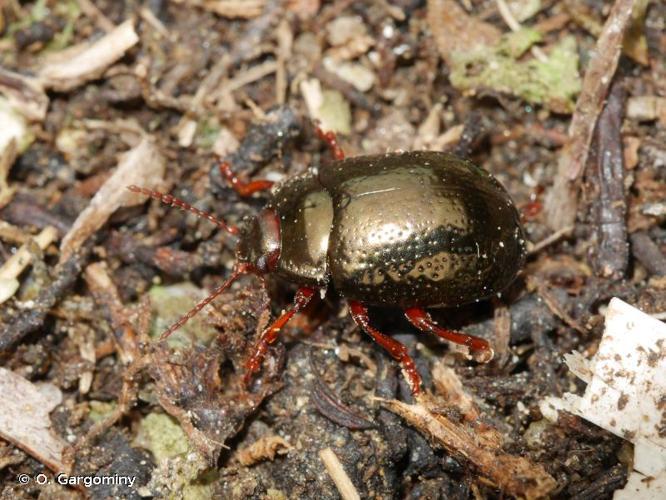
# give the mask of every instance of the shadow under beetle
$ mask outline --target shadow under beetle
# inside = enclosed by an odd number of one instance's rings
[[[231,285],[240,276],[247,273],[273,273],[299,286],[293,304],[263,331],[246,365],[245,384],[259,370],[269,345],[276,341],[280,330],[294,314],[306,306],[318,290],[325,290],[330,282],[348,302],[354,321],[400,363],[414,395],[421,391],[421,379],[404,345],[374,328],[369,321],[367,305],[400,307],[411,325],[449,341],[467,346],[477,362],[489,362],[494,354],[487,340],[442,328],[432,321],[425,307],[457,306],[487,298],[505,289],[513,280],[525,260],[525,243],[518,212],[505,189],[489,173],[466,160],[441,152],[410,152],[345,158],[333,133],[318,130],[318,134],[331,148],[335,161],[319,170],[293,177],[275,187],[266,206],[257,216],[245,220],[241,227],[233,226],[172,196],[135,186],[128,188],[207,219],[238,238],[237,260],[231,277],[162,334],[162,340],[179,328]],[[220,170],[232,187],[244,196],[273,187],[271,181],[242,182],[227,163],[221,163]]]

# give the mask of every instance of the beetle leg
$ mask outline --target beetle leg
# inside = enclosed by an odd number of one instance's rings
[[[324,131],[318,124],[316,127],[316,132],[319,139],[323,141],[327,144],[331,151],[335,160],[343,160],[345,157],[344,153],[338,143],[337,137],[333,131]]]
[[[412,359],[409,355],[405,346],[398,341],[382,333],[370,325],[369,319],[366,306],[359,302],[355,301],[349,301],[352,317],[358,326],[368,334],[381,346],[389,352],[391,356],[401,364],[405,376],[411,387],[413,396],[419,394],[421,390],[421,378]]]
[[[422,331],[432,333],[446,340],[467,346],[475,360],[482,363],[488,362],[494,357],[494,352],[487,341],[481,338],[446,329],[436,324],[423,308],[408,308],[404,312],[408,321],[418,329]]]
[[[294,303],[284,312],[268,327],[263,331],[254,349],[254,352],[245,365],[246,371],[243,381],[245,385],[248,385],[253,374],[258,371],[267,351],[269,345],[273,343],[277,340],[279,332],[292,317],[309,303],[315,292],[314,288],[302,287],[297,290],[294,300]]]
[[[240,180],[236,173],[232,170],[231,165],[225,161],[224,162],[220,162],[219,167],[222,177],[225,178],[232,188],[241,196],[246,197],[251,195],[256,192],[269,189],[273,186],[274,182],[267,180],[256,180],[247,182]]]

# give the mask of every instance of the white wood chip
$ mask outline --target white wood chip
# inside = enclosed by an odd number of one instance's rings
[[[154,189],[162,185],[165,168],[165,161],[154,141],[149,135],[144,135],[139,144],[127,152],[123,154],[116,170],[97,192],[86,208],[77,218],[73,225],[63,239],[60,247],[61,253],[60,261],[64,262],[82,245],[85,240],[106,223],[109,217],[120,207],[136,205],[146,201],[146,197],[131,192],[126,188],[132,184]]]
[[[63,439],[55,434],[51,428],[49,414],[62,400],[62,394],[58,388],[50,384],[35,385],[26,379],[4,368],[0,368],[0,393],[3,397],[3,402],[0,406],[0,437],[14,444],[54,471],[59,472],[65,470],[62,458],[62,454],[67,444]]]
[[[575,374],[584,380],[590,380],[583,397],[568,392],[562,398],[550,397],[540,403],[542,414],[551,420],[557,420],[557,410],[565,410],[581,417],[629,441],[634,443],[634,469],[641,475],[657,479],[666,477],[666,436],[663,432],[663,424],[666,420],[666,407],[664,403],[666,392],[666,325],[617,298],[610,301],[605,317],[605,331],[597,352],[591,360],[586,360],[579,354],[567,358],[567,363]],[[646,498],[657,498],[645,490]],[[643,481],[646,488],[650,481]]]
[[[127,20],[97,41],[87,44],[83,47],[79,46],[67,49],[61,53],[58,61],[51,62],[42,67],[38,74],[39,79],[44,87],[62,91],[68,91],[86,82],[100,77],[108,67],[114,63],[124,55],[126,51],[136,44],[140,40],[134,29],[132,20]]]

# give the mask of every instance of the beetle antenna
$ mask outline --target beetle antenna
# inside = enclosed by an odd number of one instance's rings
[[[215,224],[222,229],[233,235],[236,235],[240,232],[237,226],[230,225],[206,211],[197,208],[184,201],[169,194],[164,194],[160,192],[143,187],[131,185],[126,188],[135,193],[146,195],[161,202],[166,205],[190,212],[198,217],[205,219]]]
[[[231,276],[221,285],[213,290],[211,294],[201,301],[160,335],[160,340],[164,340],[181,327],[188,321],[201,311],[205,307],[226,290],[241,276],[249,272],[250,268],[249,264],[239,264],[234,270]]]

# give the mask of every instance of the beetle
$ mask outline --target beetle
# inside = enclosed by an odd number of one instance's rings
[[[225,161],[219,164],[220,172],[242,196],[273,187],[268,203],[258,215],[244,220],[239,228],[172,196],[134,185],[127,188],[207,219],[238,238],[235,267],[229,278],[162,334],[162,340],[179,328],[225,290],[244,273],[275,274],[299,286],[292,304],[262,332],[246,364],[245,385],[260,368],[269,346],[277,340],[280,329],[311,301],[317,290],[326,290],[331,284],[348,303],[353,320],[400,364],[414,395],[421,391],[421,378],[404,345],[373,327],[368,316],[368,306],[389,306],[401,308],[409,322],[418,329],[466,346],[476,361],[488,363],[494,354],[487,340],[442,328],[432,320],[425,308],[458,306],[488,298],[502,291],[513,281],[525,261],[526,247],[518,212],[508,193],[492,175],[468,161],[447,153],[428,151],[395,153],[345,158],[334,134],[316,129],[332,150],[334,161],[318,170],[295,176],[276,186],[265,180],[242,182]]]

